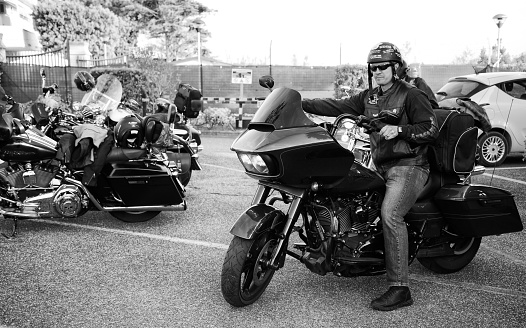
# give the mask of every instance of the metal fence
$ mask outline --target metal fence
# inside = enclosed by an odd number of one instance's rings
[[[70,83],[70,79],[68,71],[69,63],[67,58],[65,49],[58,49],[60,50],[37,54],[28,54],[6,55],[6,61],[2,66],[1,84],[7,94],[13,97],[17,102],[22,103],[34,100],[42,93],[42,78],[40,72],[44,68],[46,75],[46,86],[56,83],[63,88],[61,93],[68,99],[71,94]]]

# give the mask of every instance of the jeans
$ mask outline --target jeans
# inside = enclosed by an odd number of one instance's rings
[[[415,203],[429,175],[429,170],[427,166],[394,166],[387,168],[380,167],[378,171],[384,178],[386,182],[386,193],[381,208],[381,216],[383,223],[383,229],[385,249],[385,256],[387,280],[389,286],[408,286],[408,233],[406,225],[403,218]]]

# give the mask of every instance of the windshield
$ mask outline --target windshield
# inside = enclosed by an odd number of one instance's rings
[[[478,82],[466,80],[455,80],[449,82],[445,85],[436,93],[437,97],[437,101],[441,101],[446,99],[455,98],[468,98],[489,86],[482,84]]]
[[[122,93],[122,86],[119,80],[114,75],[104,74],[97,78],[97,82],[95,88],[93,89],[83,97],[81,104],[88,106],[93,110],[105,116],[107,116],[110,111],[117,109],[121,99]]]
[[[307,118],[306,113],[302,110],[301,101],[301,96],[298,91],[283,87],[274,90],[266,99],[256,113],[249,125],[249,129],[255,125],[253,124],[262,124],[271,126],[275,129],[282,129],[305,126],[315,126],[316,124]]]

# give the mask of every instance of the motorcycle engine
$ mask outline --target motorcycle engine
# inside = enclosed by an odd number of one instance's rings
[[[39,217],[50,218],[70,218],[78,216],[83,209],[87,208],[88,202],[84,199],[83,194],[77,186],[71,185],[62,185],[55,190],[55,191],[44,193],[34,197],[29,197],[25,199],[23,208],[25,213],[31,213],[35,214]]]
[[[58,171],[58,167],[53,165],[25,163],[24,165],[16,163],[0,169],[0,180],[5,183],[15,188],[34,187],[39,187],[44,188],[49,187],[50,183]]]
[[[336,216],[339,224],[339,234],[350,232],[357,233],[366,232],[369,227],[380,215],[380,194],[376,192],[368,194],[355,195],[351,198],[347,198],[327,199],[323,204],[323,209],[317,211],[318,219],[325,232],[329,232],[331,224],[331,216],[328,210],[332,210]]]

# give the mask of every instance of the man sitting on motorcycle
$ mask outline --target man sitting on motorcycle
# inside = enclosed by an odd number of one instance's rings
[[[375,167],[385,180],[386,189],[381,208],[385,247],[385,261],[389,290],[370,304],[374,309],[387,311],[414,304],[408,285],[408,235],[404,217],[409,210],[415,203],[429,175],[429,164],[427,158],[427,145],[438,136],[437,121],[429,100],[424,92],[399,79],[396,73],[398,68],[402,65],[402,58],[399,49],[391,43],[381,42],[371,49],[368,56],[369,89],[346,99],[323,99],[303,100],[302,105],[305,112],[327,116],[337,116],[344,113],[350,113],[356,115],[364,115],[370,119],[375,118],[382,112],[389,112],[387,121],[378,122],[376,131],[372,131],[370,135],[372,157]],[[372,88],[373,77],[378,87]]]

